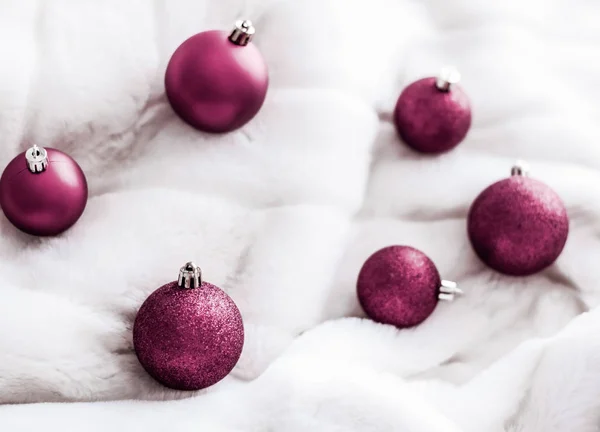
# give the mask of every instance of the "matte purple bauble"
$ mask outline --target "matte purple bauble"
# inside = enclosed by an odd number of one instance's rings
[[[390,246],[377,251],[368,258],[360,270],[357,283],[357,291],[359,302],[368,316],[375,321],[393,325],[400,328],[411,327],[419,324],[429,317],[436,307],[440,293],[441,279],[437,269],[433,262],[421,251],[407,246]]]
[[[404,142],[416,151],[424,153],[440,153],[448,151],[458,145],[466,136],[471,124],[471,111],[469,99],[462,89],[455,84],[444,89],[438,88],[439,78],[430,77],[418,80],[404,89],[399,98],[395,107],[394,118],[397,131]]]
[[[82,170],[75,160],[66,154],[56,149],[35,147],[36,151],[45,152],[44,168],[40,168],[41,172],[32,172],[28,167],[28,163],[25,152],[18,155],[7,165],[0,179],[0,205],[7,219],[20,230],[31,235],[42,236],[51,236],[59,234],[67,230],[80,218],[87,204],[88,190],[86,178]]]
[[[479,257],[490,267],[504,274],[519,276],[530,275],[540,271],[552,264],[560,255],[567,240],[569,229],[569,221],[566,208],[559,196],[549,187],[540,181],[521,175],[513,175],[512,177],[496,182],[483,191],[473,202],[468,215],[468,233],[472,246]]]
[[[249,42],[254,31],[248,21],[240,22],[232,34],[218,30],[202,32],[191,37],[181,44],[170,59],[165,76],[165,88],[168,99],[174,111],[186,122],[195,128],[207,132],[220,133],[232,131],[241,127],[251,120],[259,111],[266,97],[269,79],[267,66],[258,48]],[[247,38],[233,39],[236,31]],[[247,33],[250,28],[253,33]]]
[[[209,283],[203,282],[197,287],[192,289],[179,287],[178,282],[171,282],[158,289],[148,297],[139,310],[134,323],[133,334],[134,349],[140,362],[146,371],[155,379],[167,387],[179,390],[199,390],[210,386],[222,380],[235,366],[241,354],[244,341],[244,330],[241,314],[232,299],[221,289]]]

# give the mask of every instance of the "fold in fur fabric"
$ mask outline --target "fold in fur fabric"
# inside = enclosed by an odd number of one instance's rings
[[[600,140],[599,111],[600,33],[593,18],[600,14],[597,2],[521,2],[360,0],[248,1],[26,1],[8,0],[0,3],[0,52],[7,61],[0,71],[0,162],[2,166],[32,142],[61,149],[75,157],[87,173],[91,200],[78,224],[62,236],[40,240],[18,233],[4,218],[0,220],[0,403],[51,402],[58,403],[0,407],[2,431],[51,430],[207,430],[472,432],[489,431],[587,432],[598,428],[600,347],[595,336],[600,326],[597,281],[600,274]],[[224,382],[194,395],[164,389],[145,374],[132,351],[131,327],[137,308],[152,290],[175,278],[180,265],[191,258],[202,266],[206,279],[226,290],[238,304],[246,325],[246,344],[239,364]],[[256,119],[238,132],[210,136],[191,129],[174,116],[165,99],[162,78],[170,54],[187,36],[211,28],[227,28],[240,16],[252,18],[257,28],[256,42],[270,66],[271,82],[267,101]],[[556,189],[567,205],[571,223],[568,244],[555,266],[530,278],[511,278],[494,273],[476,259],[466,237],[465,216],[472,199],[491,182],[508,176],[514,158],[528,159],[534,176]],[[355,296],[355,279],[364,260],[375,250],[394,243],[418,247],[432,258],[444,278],[458,281],[466,295],[453,303],[440,305],[426,323],[402,332],[364,319]],[[464,88],[472,100],[474,123],[466,140],[455,151],[436,157],[416,155],[400,142],[389,120],[400,90],[416,78],[433,75],[448,62],[462,70]]]

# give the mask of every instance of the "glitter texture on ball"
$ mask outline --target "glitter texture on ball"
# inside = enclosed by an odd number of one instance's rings
[[[233,34],[217,30],[202,32],[191,37],[185,41],[176,49],[167,66],[165,77],[165,88],[167,97],[173,109],[180,118],[198,130],[215,133],[223,133],[232,131],[241,127],[254,118],[262,106],[266,97],[269,79],[267,66],[258,48],[249,41],[254,32],[249,21],[238,22]],[[233,38],[236,32],[247,37]]]
[[[390,246],[377,251],[368,258],[360,270],[357,283],[357,292],[359,301],[365,312],[372,319],[378,322],[388,324],[401,328],[411,327],[419,324],[431,315],[437,305],[440,292],[441,278],[435,265],[425,254],[414,248],[406,246]]]
[[[134,348],[140,363],[152,377],[167,387],[179,390],[199,390],[213,385],[227,376],[237,363],[242,351],[244,340],[244,330],[241,314],[232,299],[221,289],[209,283],[203,282],[199,287],[191,289],[181,288],[176,281],[163,286],[150,295],[142,305],[135,319],[133,333]]]
[[[520,175],[513,176],[495,183],[484,190],[473,202],[468,215],[468,235],[474,250],[483,262],[497,271],[508,275],[523,276],[534,274],[550,266],[560,255],[567,240],[569,229],[569,222],[566,208],[559,196],[549,187],[540,181]]]
[[[418,80],[404,89],[397,102],[394,113],[394,119],[397,131],[403,141],[414,150],[423,153],[440,153],[445,152],[457,146],[466,136],[471,124],[471,111],[469,99],[465,93],[457,84],[445,91],[440,90],[437,85],[438,78],[431,77]]]

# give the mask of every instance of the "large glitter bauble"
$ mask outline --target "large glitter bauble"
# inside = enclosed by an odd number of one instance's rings
[[[165,80],[166,95],[173,109],[180,118],[198,130],[216,133],[230,132],[243,126],[255,116],[263,105],[267,92],[269,79],[267,66],[258,48],[248,41],[254,31],[248,21],[243,21],[236,29],[241,33],[242,25],[248,25],[244,34],[248,36],[237,43],[232,42],[232,34],[217,30],[202,32],[191,37],[182,43],[173,54],[166,69]],[[252,28],[252,33],[248,34],[248,28]]]
[[[416,151],[423,153],[440,153],[448,151],[458,145],[466,136],[471,124],[471,111],[469,99],[465,93],[458,85],[453,85],[448,91],[441,91],[436,84],[438,78],[431,77],[418,80],[406,87],[399,97],[394,112],[394,119],[397,131],[404,142]]]
[[[241,314],[232,299],[221,289],[209,283],[203,282],[198,288],[188,289],[180,287],[177,282],[171,282],[158,289],[148,297],[139,310],[134,323],[133,334],[134,348],[140,363],[152,377],[167,387],[179,390],[198,390],[211,386],[226,377],[237,363],[242,351],[244,340],[244,330]]]
[[[393,325],[400,328],[412,327],[421,323],[432,314],[438,302],[441,283],[441,278],[435,265],[424,253],[414,248],[406,246],[390,246],[377,251],[368,258],[360,270],[357,283],[357,291],[359,302],[368,316],[375,321]]]
[[[569,229],[569,221],[566,208],[559,196],[549,187],[540,181],[520,175],[513,176],[495,183],[484,190],[473,202],[468,215],[468,236],[475,251],[482,261],[492,268],[507,275],[522,276],[534,274],[549,266],[559,257],[567,240]]]
[[[28,150],[18,155],[7,165],[0,179],[0,205],[7,219],[20,230],[31,235],[42,236],[51,236],[60,234],[75,224],[82,214],[87,204],[88,192],[86,177],[77,162],[68,155],[58,150],[51,148],[42,148],[35,146]],[[34,151],[43,156],[37,163],[39,170],[34,172],[28,168],[27,155]]]

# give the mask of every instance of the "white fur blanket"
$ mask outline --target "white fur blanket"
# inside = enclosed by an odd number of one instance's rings
[[[600,313],[592,310],[600,299],[600,84],[600,4],[595,1],[504,0],[500,2],[467,0],[299,0],[295,1],[187,0],[51,0],[3,0],[0,4],[0,162],[2,166],[31,141],[65,150],[77,159],[87,173],[91,196],[85,214],[75,227],[60,237],[40,240],[19,233],[2,217],[0,251],[0,403],[55,402],[0,406],[0,431],[205,431],[596,432],[600,419]],[[131,327],[137,308],[152,290],[175,278],[178,268],[191,258],[201,265],[208,280],[226,289],[242,310],[247,333],[243,356],[229,378],[200,394],[178,393],[161,387],[144,373],[132,350]],[[170,54],[186,37],[209,28],[227,29],[241,16],[255,20],[256,40],[270,66],[271,84],[267,101],[259,116],[241,131],[219,137],[203,134],[189,128],[173,115],[165,100],[162,78]],[[465,215],[472,200],[485,186],[507,175],[515,158],[529,160],[535,177],[551,185],[567,203],[571,222],[570,239],[555,266],[532,278],[509,278],[490,271],[476,259],[466,238]],[[422,326],[400,331],[362,319],[355,295],[355,280],[363,260],[376,249],[391,244],[410,244],[431,256],[445,278],[458,281],[466,295],[451,305],[441,305]],[[446,63],[458,66],[473,104],[474,125],[464,144],[441,157],[417,156],[397,140],[389,117],[401,88],[416,78],[433,75]]]

